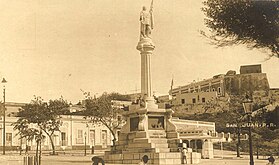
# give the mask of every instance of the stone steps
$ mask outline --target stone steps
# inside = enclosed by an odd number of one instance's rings
[[[128,147],[126,148],[153,148],[151,143],[132,143],[128,144]]]
[[[177,150],[177,148],[175,145],[177,141],[167,139],[165,131],[150,131],[149,134],[142,132],[131,133],[126,136],[126,138],[123,136],[119,139],[120,141],[116,143],[116,150],[122,152],[115,152],[113,155],[105,154],[107,163],[130,164],[138,164],[143,155],[147,155],[150,159],[149,163],[155,165],[181,164],[181,155],[180,151],[176,152],[172,152],[172,142]]]
[[[157,143],[155,144],[163,143],[167,144],[167,139],[165,138],[150,138],[151,143]]]
[[[168,148],[168,144],[166,143],[151,143],[151,147],[154,148]]]
[[[138,139],[134,139],[133,142],[136,143],[150,143],[150,139],[146,138],[136,138]]]
[[[148,153],[155,152],[155,149],[149,149],[141,148],[133,149],[129,148],[127,149],[123,151],[121,151],[125,154],[126,152],[126,154],[131,153]]]
[[[168,143],[157,143],[151,142],[145,143],[140,141],[136,141],[138,142],[130,143],[128,144],[128,148],[168,148]]]
[[[135,153],[133,152],[140,153],[169,153],[170,151],[170,149],[168,148],[127,148],[123,151],[121,152],[126,153]]]
[[[150,164],[157,165],[179,164],[181,164],[181,153],[146,153],[126,152],[128,153],[109,155],[105,155],[106,160],[110,160],[106,162],[109,163],[114,163],[123,164],[121,163],[128,164],[138,164],[143,156],[143,155],[147,155],[150,159],[148,163]],[[190,159],[186,160],[190,163],[192,163]],[[192,154],[189,154],[189,158],[190,158]]]
[[[168,158],[170,159],[164,158],[166,159],[155,159],[153,162],[153,164],[156,164],[154,165],[158,164],[163,165],[178,164],[182,164],[182,162],[181,158]]]
[[[155,148],[155,152],[158,153],[166,153],[170,152],[170,149],[168,148]]]
[[[168,143],[168,140],[165,138],[148,138],[150,139],[146,138],[137,138],[133,140],[133,143],[153,143],[160,144],[158,143],[162,144],[160,143],[166,143],[164,144]]]

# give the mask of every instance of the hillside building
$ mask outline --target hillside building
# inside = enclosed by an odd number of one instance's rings
[[[204,112],[204,106],[207,104],[220,104],[219,108],[224,108],[230,99],[230,96],[242,96],[247,94],[256,102],[269,102],[269,85],[266,73],[261,73],[261,65],[247,65],[240,67],[240,74],[238,74],[234,71],[229,71],[225,74],[216,75],[211,78],[196,82],[191,83],[186,85],[173,88],[169,91],[169,95],[172,96],[171,104],[175,107],[175,110],[183,110],[190,113],[200,113]]]

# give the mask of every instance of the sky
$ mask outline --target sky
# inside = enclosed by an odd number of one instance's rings
[[[58,0],[26,0],[22,1],[14,0],[0,0],[0,79],[4,77],[8,81],[6,85],[6,102],[30,102],[34,95],[41,96],[45,100],[63,98],[75,104],[84,98],[82,91],[86,91],[98,96],[105,92],[133,93],[140,90],[140,55],[136,47],[139,37],[139,14],[143,5],[149,8],[151,0]],[[271,87],[279,87],[279,79],[277,75],[279,71],[278,58],[267,59],[266,53],[258,50],[248,50],[245,45],[218,48],[210,44],[208,40],[200,35],[199,30],[209,31],[204,24],[204,15],[201,10],[203,0],[154,0],[154,9],[153,7],[155,26],[151,36],[156,47],[151,61],[152,85],[153,91],[158,94],[167,94],[173,77],[175,86],[185,85],[191,82],[209,78],[218,74],[224,74],[229,70],[236,70],[238,74],[240,65],[262,64],[262,69],[267,75]]]

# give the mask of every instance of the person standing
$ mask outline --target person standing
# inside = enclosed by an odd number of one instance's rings
[[[187,148],[185,147],[183,147],[182,152],[182,164],[187,164]]]

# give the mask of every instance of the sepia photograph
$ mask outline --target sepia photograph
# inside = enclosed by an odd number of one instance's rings
[[[185,164],[208,165],[274,165],[279,163],[279,0],[21,0],[0,0],[0,165],[178,165]]]

